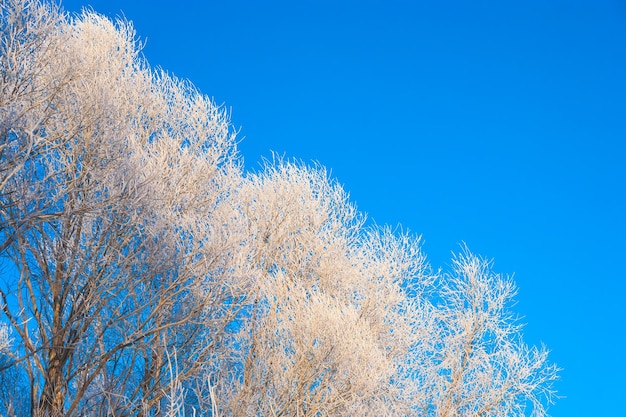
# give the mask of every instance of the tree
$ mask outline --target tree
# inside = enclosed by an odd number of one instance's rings
[[[558,370],[547,362],[547,351],[526,347],[510,308],[515,289],[511,280],[491,272],[489,263],[466,250],[454,260],[454,272],[447,274],[432,271],[421,250],[419,240],[386,228],[368,227],[341,187],[328,178],[323,168],[311,168],[280,160],[267,164],[261,173],[250,175],[237,192],[250,226],[247,234],[251,264],[258,283],[257,295],[243,326],[241,367],[223,396],[222,408],[228,415],[258,415],[339,416],[361,415],[480,416],[522,415],[529,410],[537,416],[545,415],[544,404],[552,401],[551,385]]]
[[[406,404],[398,400],[400,385],[392,383],[398,369],[406,360],[407,347],[413,339],[412,300],[407,298],[402,283],[410,281],[425,282],[425,261],[418,247],[419,242],[405,237],[396,237],[387,231],[367,231],[363,225],[363,219],[340,186],[329,180],[324,170],[282,161],[267,165],[261,173],[249,176],[238,190],[238,195],[249,223],[248,233],[251,267],[258,283],[257,294],[243,327],[241,368],[223,398],[228,401],[221,407],[233,415],[375,415],[387,414],[403,409]]]
[[[71,65],[68,55],[66,61],[55,63],[59,56],[64,56],[64,38],[59,31],[62,23],[58,9],[50,5],[3,1],[1,5],[2,20],[1,27],[2,40],[0,44],[0,68],[2,79],[0,94],[0,157],[2,161],[0,168],[0,195],[7,196],[7,184],[14,176],[31,168],[32,161],[56,145],[60,146],[72,136],[71,132],[60,137],[52,137],[50,133],[42,134],[40,127],[41,123],[49,119],[55,111],[51,104],[51,99],[56,96],[69,79],[68,69]],[[5,200],[2,209],[0,252],[4,251],[20,231],[28,225],[41,219],[43,215],[39,207],[31,207],[31,211],[20,213]],[[7,215],[6,210],[14,209],[14,216]]]
[[[164,394],[173,376],[168,373],[168,357],[177,354],[176,378],[183,382],[192,378],[220,348],[220,336],[237,306],[226,307],[225,300],[236,296],[237,281],[221,282],[232,269],[227,254],[232,243],[221,229],[220,214],[228,214],[220,205],[239,172],[233,160],[233,136],[225,113],[187,84],[162,73],[152,73],[139,57],[132,27],[125,22],[114,23],[89,11],[71,20],[53,7],[37,2],[13,0],[2,3],[3,46],[9,51],[3,64],[2,150],[1,229],[3,256],[12,266],[0,291],[3,312],[19,344],[10,364],[17,367],[27,382],[29,415],[139,415],[156,413],[163,405]],[[26,62],[16,70],[10,56]],[[16,405],[4,404],[7,414]],[[53,53],[39,52],[49,45]]]
[[[420,391],[429,393],[418,403],[419,415],[438,416],[524,416],[530,414],[534,416],[546,416],[545,405],[552,402],[554,393],[551,388],[557,374],[557,368],[548,362],[546,349],[525,346],[521,336],[521,326],[511,310],[512,301],[516,291],[513,281],[491,271],[491,262],[472,254],[466,247],[453,260],[453,272],[441,276],[429,326],[430,338],[421,348],[415,377]]]
[[[516,291],[511,280],[492,273],[490,263],[465,251],[455,259],[451,274],[431,269],[416,236],[368,225],[346,193],[321,167],[274,159],[256,173],[243,173],[236,151],[236,138],[226,113],[188,83],[151,69],[141,57],[132,25],[125,21],[113,22],[91,11],[71,18],[56,7],[39,0],[1,0],[0,111],[0,255],[3,265],[0,293],[0,413],[9,416],[174,416],[191,415],[328,416],[377,415],[458,416],[545,415],[557,369],[548,363],[546,350],[526,347],[509,305]]]

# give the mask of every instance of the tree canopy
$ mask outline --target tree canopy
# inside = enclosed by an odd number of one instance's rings
[[[546,349],[526,346],[511,306],[516,290],[513,281],[492,271],[491,263],[462,247],[449,272],[431,268],[416,236],[368,224],[340,185],[321,167],[274,157],[256,172],[245,172],[236,148],[237,139],[227,113],[188,82],[151,68],[143,58],[131,22],[112,21],[90,10],[71,17],[54,4],[38,0],[2,0],[0,15],[0,251],[2,266],[0,285],[0,414],[8,416],[381,416],[543,416],[554,397],[555,366],[548,361]]]

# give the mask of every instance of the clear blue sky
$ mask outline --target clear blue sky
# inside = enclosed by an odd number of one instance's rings
[[[270,150],[307,161],[315,160],[328,167],[363,211],[380,224],[399,224],[424,237],[424,248],[434,266],[446,266],[451,252],[464,240],[473,251],[494,259],[497,271],[514,274],[520,290],[516,311],[525,317],[527,342],[544,343],[552,350],[552,359],[565,369],[557,387],[565,398],[550,410],[553,417],[626,416],[623,403],[625,391],[626,256],[626,4],[622,0],[454,1],[228,1],[66,0],[63,5],[72,12],[89,3],[97,11],[113,17],[122,13],[134,22],[139,36],[147,42],[144,52],[150,62],[191,81],[206,94],[232,109],[232,119],[245,138],[239,146],[247,167],[254,169]]]

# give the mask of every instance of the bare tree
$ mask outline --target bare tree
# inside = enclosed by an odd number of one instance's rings
[[[402,284],[412,280],[427,282],[426,265],[416,240],[394,236],[389,232],[369,231],[363,227],[363,220],[340,186],[329,180],[324,170],[280,161],[267,165],[260,174],[250,176],[237,191],[249,223],[250,258],[258,281],[258,294],[243,327],[242,366],[222,410],[233,415],[296,415],[307,416],[330,415],[384,415],[407,408],[409,404],[399,398],[401,385],[393,382],[407,358],[408,347],[413,339],[412,302],[406,296],[407,288]]]
[[[329,179],[324,170],[278,160],[267,164],[260,173],[249,176],[236,192],[248,222],[246,256],[258,283],[257,294],[241,324],[241,361],[226,390],[221,391],[223,413],[231,415],[305,416],[380,415],[461,416],[545,415],[545,408],[553,399],[552,383],[558,370],[547,361],[547,351],[526,347],[521,338],[520,328],[509,309],[515,290],[511,281],[491,272],[489,263],[467,252],[454,259],[453,273],[433,272],[422,254],[418,239],[385,229],[367,227],[341,187]]]
[[[7,0],[0,3],[1,22],[0,65],[0,157],[2,161],[0,168],[0,194],[4,199],[0,222],[0,254],[11,243],[19,231],[31,224],[49,216],[49,212],[44,214],[41,207],[29,207],[30,211],[18,211],[12,206],[5,206],[9,199],[15,199],[7,188],[7,184],[17,173],[32,169],[32,160],[72,139],[71,131],[61,137],[54,137],[52,132],[42,132],[42,125],[56,112],[51,101],[60,99],[57,95],[70,78],[71,57],[67,55],[65,60],[59,61],[58,56],[66,56],[66,38],[62,33],[62,21],[58,8],[52,5],[24,0]],[[6,210],[13,210],[10,216]]]
[[[547,350],[524,345],[521,335],[521,326],[511,310],[512,300],[516,290],[512,280],[491,271],[491,263],[465,250],[453,259],[453,272],[440,276],[440,287],[436,295],[436,307],[432,314],[434,318],[429,330],[431,335],[427,344],[422,347],[416,372],[417,389],[429,395],[422,397],[417,407],[420,415],[448,417],[457,416],[546,416],[546,407],[555,399],[552,384],[556,379],[558,369],[547,361]]]
[[[80,415],[142,415],[158,413],[164,406],[165,388],[173,381],[167,354],[177,351],[177,384],[189,380],[219,351],[221,334],[236,313],[237,304],[227,305],[226,300],[236,298],[235,274],[228,254],[234,244],[224,232],[218,213],[229,216],[228,211],[220,206],[239,171],[234,159],[234,138],[225,113],[187,84],[162,73],[152,73],[139,57],[133,29],[127,22],[114,23],[89,11],[72,20],[40,2],[3,1],[2,27],[10,34],[2,37],[16,57],[29,56],[23,70],[6,64],[3,93],[23,87],[8,85],[18,76],[27,93],[7,94],[2,107],[3,144],[1,201],[3,256],[11,265],[0,290],[4,315],[14,331],[18,348],[7,366],[16,366],[27,380],[29,412],[33,416]],[[51,54],[38,53],[40,42],[56,46]],[[13,31],[32,42],[12,41]],[[43,97],[44,104],[23,103]]]
[[[243,175],[236,152],[235,136],[226,113],[188,83],[152,69],[141,59],[133,28],[127,21],[111,21],[90,11],[72,18],[40,0],[1,0],[0,109],[0,254],[3,264],[0,297],[0,413],[9,416],[150,416],[154,415],[313,416],[417,415],[430,417],[526,415],[545,416],[557,370],[547,360],[547,351],[526,346],[509,305],[516,291],[511,280],[492,273],[490,264],[466,251],[455,259],[452,273],[431,270],[422,252],[419,238],[385,228],[368,226],[341,186],[329,178],[324,169],[277,159],[256,173]]]

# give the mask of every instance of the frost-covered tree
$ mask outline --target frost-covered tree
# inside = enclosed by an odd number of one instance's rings
[[[432,272],[422,252],[418,239],[383,228],[368,227],[341,187],[327,177],[325,171],[279,160],[265,166],[261,173],[249,175],[236,192],[248,223],[247,246],[250,269],[258,283],[254,300],[242,327],[240,366],[221,397],[224,415],[373,416],[383,415],[454,416],[545,416],[545,405],[552,400],[551,386],[557,370],[547,362],[546,351],[527,347],[521,339],[520,328],[510,309],[515,289],[512,281],[492,272],[489,263],[465,251],[455,259],[452,273]]]
[[[90,11],[71,19],[51,5],[34,1],[11,0],[2,2],[2,68],[1,147],[0,232],[5,268],[0,293],[5,322],[10,324],[16,347],[7,366],[16,367],[26,386],[21,397],[30,415],[132,415],[157,414],[163,406],[166,389],[173,378],[167,359],[175,355],[177,382],[191,380],[222,347],[220,337],[237,308],[226,303],[239,289],[229,253],[236,245],[222,229],[229,212],[220,205],[239,176],[234,157],[234,138],[225,113],[186,83],[149,69],[140,58],[131,25],[121,21],[116,24]],[[8,414],[18,405],[6,402],[2,414]]]
[[[292,163],[280,161],[268,165],[258,174],[248,176],[237,192],[249,224],[248,238],[252,270],[258,283],[256,296],[243,326],[241,370],[235,375],[234,384],[222,397],[229,401],[222,407],[233,415],[379,415],[386,415],[407,409],[407,403],[401,400],[401,384],[393,383],[399,369],[407,360],[408,348],[418,335],[414,330],[415,304],[406,295],[405,283],[427,282],[426,265],[417,242],[404,236],[397,237],[386,231],[369,231],[364,228],[362,218],[339,185],[330,181],[323,169],[309,168]]]
[[[516,289],[513,281],[492,271],[490,262],[472,254],[465,247],[462,252],[453,258],[453,270],[438,277],[439,282],[432,302],[429,327],[430,338],[426,338],[416,357],[418,361],[414,377],[419,391],[428,393],[416,405],[419,415],[444,417],[461,416],[546,416],[546,405],[553,401],[552,384],[556,377],[557,369],[547,361],[547,351],[543,348],[528,347],[523,341],[521,335],[521,325],[511,309]]]
[[[511,280],[491,272],[491,264],[465,251],[454,259],[451,273],[434,271],[427,262],[416,237],[368,225],[340,185],[328,177],[324,169],[276,159],[254,173],[242,173],[234,134],[226,113],[188,83],[151,69],[141,57],[132,25],[125,21],[113,22],[91,11],[72,17],[43,0],[0,0],[0,260],[0,414],[10,416],[382,416],[545,416],[557,370],[549,364],[545,350],[526,346],[510,306],[515,289]]]
[[[62,21],[58,10],[52,5],[2,1],[0,6],[2,15],[1,25],[0,62],[1,79],[0,92],[0,156],[2,163],[0,167],[0,195],[5,196],[9,193],[8,182],[21,172],[30,169],[28,165],[35,159],[56,146],[60,146],[71,138],[71,134],[60,137],[53,137],[51,133],[42,134],[40,124],[52,116],[56,110],[50,105],[51,98],[59,94],[62,87],[69,79],[68,68],[72,63],[67,61],[59,62],[59,56],[64,56],[64,39],[60,32]],[[4,199],[2,209],[0,251],[4,250],[15,238],[18,233],[29,225],[42,219],[45,215],[39,207],[33,207],[27,212],[19,212],[14,207],[6,205],[9,201]],[[7,216],[8,210],[13,210],[15,215]]]

